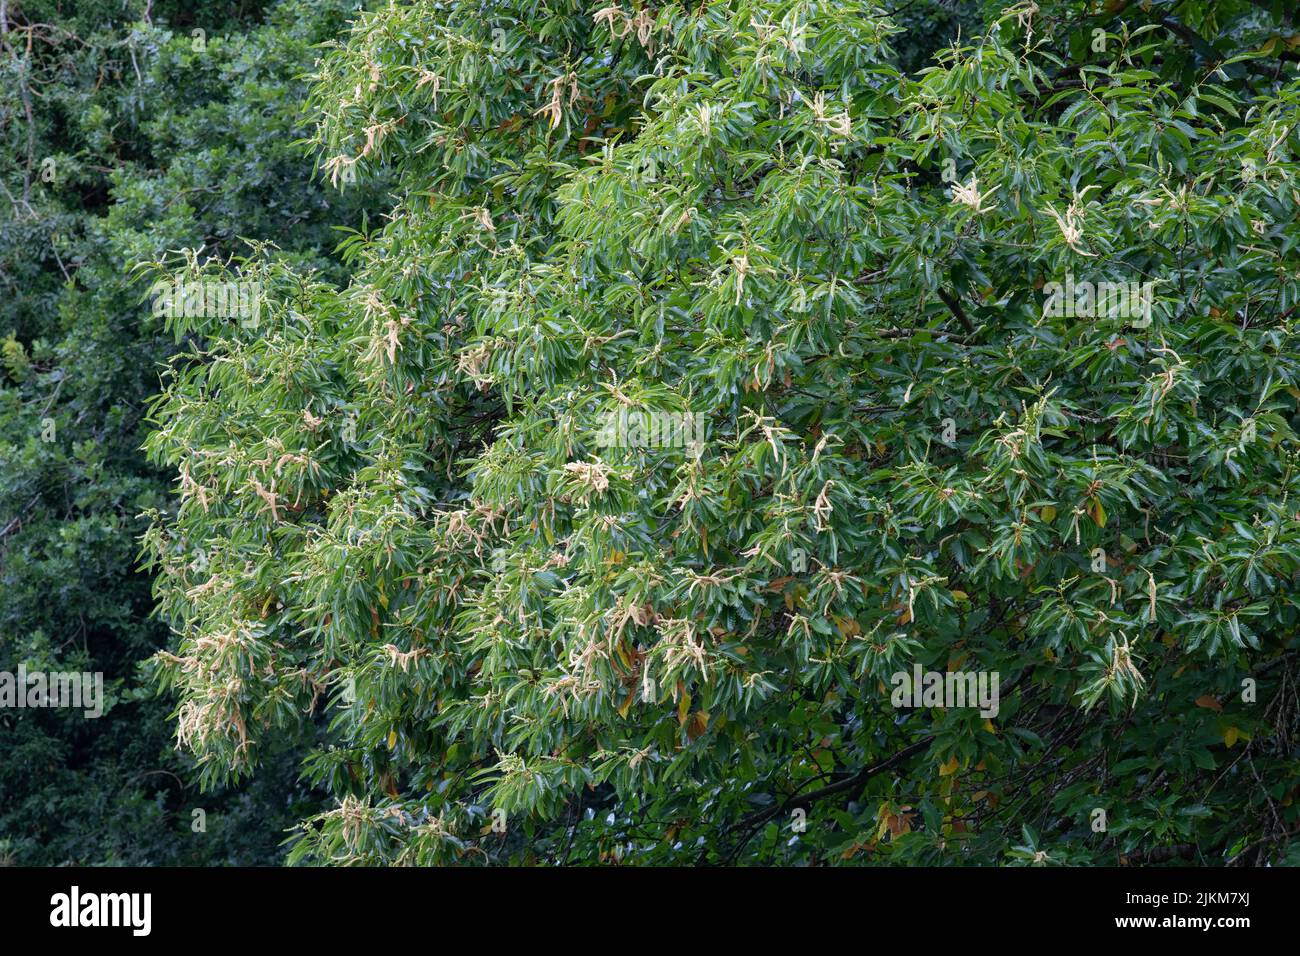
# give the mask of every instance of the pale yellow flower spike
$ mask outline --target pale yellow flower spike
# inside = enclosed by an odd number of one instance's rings
[[[990,210],[983,205],[984,201],[996,191],[996,186],[981,195],[978,189],[978,178],[973,175],[970,183],[963,185],[959,183],[953,185],[952,202],[968,206],[976,215],[980,215]]]
[[[1064,217],[1053,208],[1049,206],[1048,211],[1056,221],[1066,243],[1070,249],[1080,255],[1087,257],[1095,257],[1095,253],[1086,252],[1079,244],[1084,235],[1079,223],[1081,213],[1076,202],[1072,202],[1068,208]]]

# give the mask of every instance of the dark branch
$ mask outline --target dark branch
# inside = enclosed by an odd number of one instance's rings
[[[938,294],[940,298],[962,325],[968,334],[973,335],[975,330],[959,300],[944,289],[940,288]]]

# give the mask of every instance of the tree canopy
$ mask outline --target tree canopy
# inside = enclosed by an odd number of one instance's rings
[[[955,37],[935,51],[909,4],[861,0],[392,2],[361,9],[311,68],[304,144],[318,177],[344,197],[369,188],[368,217],[343,232],[336,265],[295,250],[293,225],[245,231],[242,251],[155,244],[136,259],[136,282],[246,283],[261,304],[253,322],[183,306],[163,318],[178,345],[149,411],[148,456],[173,478],[174,497],[148,503],[143,558],[174,640],[149,662],[159,686],[176,695],[176,734],[209,787],[241,782],[285,745],[312,744],[304,773],[331,801],[299,823],[289,861],[327,864],[620,863],[976,864],[1295,863],[1300,774],[1296,580],[1300,572],[1300,350],[1300,87],[1294,14],[1280,1],[994,2],[954,13]],[[977,674],[994,706],[897,697],[899,674]],[[299,187],[281,185],[262,214],[291,221]]]

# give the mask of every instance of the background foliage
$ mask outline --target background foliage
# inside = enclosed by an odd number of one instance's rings
[[[177,347],[141,302],[145,286],[128,272],[132,264],[186,246],[220,258],[244,248],[243,236],[278,240],[294,263],[344,273],[327,255],[335,243],[332,223],[356,221],[356,202],[322,188],[293,141],[305,131],[298,109],[317,44],[344,28],[345,2],[245,3],[8,2],[0,88],[0,334],[0,669],[104,671],[110,708],[98,721],[55,710],[0,713],[0,855],[23,864],[269,862],[282,857],[283,828],[314,805],[289,756],[270,763],[266,777],[247,790],[200,795],[188,759],[174,753],[168,703],[135,678],[135,664],[165,641],[166,627],[152,620],[148,576],[134,569],[144,510],[167,500],[167,480],[142,455],[146,399],[158,389],[160,364]],[[191,809],[208,811],[207,833],[192,833]]]

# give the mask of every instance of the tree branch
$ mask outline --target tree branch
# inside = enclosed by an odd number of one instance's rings
[[[938,294],[940,298],[958,320],[969,335],[973,335],[975,330],[959,300],[944,289],[940,287]]]

